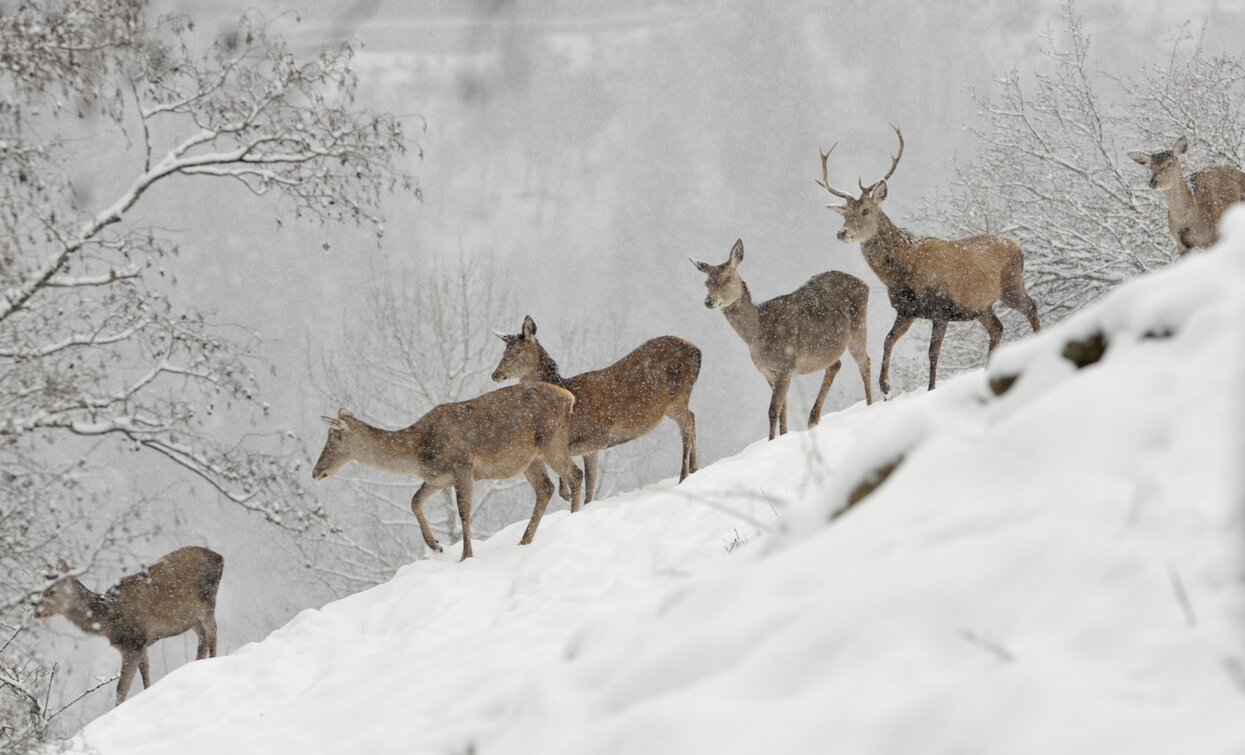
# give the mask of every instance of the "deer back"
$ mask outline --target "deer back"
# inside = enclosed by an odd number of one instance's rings
[[[938,291],[958,307],[969,313],[978,313],[987,310],[1001,295],[1005,281],[1023,265],[1020,246],[1013,240],[988,234],[952,241],[930,238],[921,238],[913,242],[905,260],[908,272],[905,282],[914,292]]]
[[[223,558],[213,551],[198,547],[186,547],[168,554],[143,572],[125,577],[105,593],[104,599],[109,605],[119,639],[132,645],[134,633],[141,633],[144,645],[188,631],[214,611],[217,591],[223,570]]]
[[[577,401],[571,420],[570,446],[573,454],[587,453],[638,438],[654,429],[674,403],[687,401],[699,373],[701,358],[700,349],[686,340],[672,336],[663,336],[647,341],[608,367],[580,374],[565,381]]]
[[[778,369],[794,366],[803,371],[825,368],[827,359],[840,354],[854,328],[860,326],[867,310],[868,286],[857,277],[838,271],[829,271],[815,276],[792,292],[772,298],[758,305],[760,329],[759,358],[768,366]]]
[[[493,479],[509,477],[522,472],[530,463],[546,439],[567,432],[575,397],[567,390],[545,383],[524,383],[501,388],[466,401],[444,404],[436,407],[410,429],[422,435],[422,445],[429,451],[428,466],[437,467],[443,463],[454,465],[470,461],[476,469],[477,479]]]
[[[1199,211],[1203,213],[1212,228],[1216,227],[1223,214],[1229,206],[1245,201],[1245,173],[1231,166],[1215,166],[1193,174],[1190,178],[1190,188]]]

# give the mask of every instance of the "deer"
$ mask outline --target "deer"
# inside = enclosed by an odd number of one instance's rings
[[[879,386],[883,394],[890,395],[889,367],[893,345],[906,333],[915,319],[929,319],[932,324],[929,352],[929,390],[935,389],[939,355],[948,321],[978,321],[989,336],[988,355],[1000,344],[1004,328],[992,308],[997,300],[1025,316],[1034,332],[1041,331],[1037,307],[1024,288],[1022,247],[1012,239],[987,234],[951,241],[928,237],[917,237],[895,225],[882,210],[881,205],[888,195],[888,183],[903,156],[904,140],[901,128],[893,125],[900,147],[883,178],[866,187],[858,178],[859,198],[830,185],[827,162],[835,147],[821,154],[822,179],[816,183],[832,195],[845,201],[845,205],[827,204],[826,208],[844,217],[844,227],[836,234],[840,242],[859,243],[866,263],[886,287],[896,318],[884,341]]]
[[[462,560],[472,557],[471,522],[473,487],[476,480],[506,479],[523,473],[535,492],[535,507],[519,545],[530,544],[554,490],[546,469],[547,463],[568,485],[572,511],[580,510],[583,474],[573,462],[567,446],[575,397],[569,391],[554,385],[539,383],[505,387],[468,400],[437,405],[405,429],[387,430],[371,426],[342,408],[336,417],[321,417],[329,428],[326,443],[311,473],[317,482],[335,474],[351,462],[399,475],[414,475],[424,480],[410,502],[426,545],[432,552],[442,552],[422,510],[426,500],[446,487],[453,486],[462,529]]]
[[[196,660],[215,656],[217,649],[217,626],[214,614],[218,589],[223,571],[223,556],[205,548],[191,546],[173,551],[140,572],[123,578],[103,594],[94,593],[73,576],[62,577],[44,591],[35,606],[34,615],[41,620],[59,614],[88,634],[102,635],[121,654],[122,662],[116,692],[116,706],[126,700],[136,669],[140,674],[144,690],[150,688],[148,648],[159,640],[194,631],[198,638]],[[62,560],[59,565],[62,573],[70,570]]]
[[[872,403],[870,363],[867,351],[867,318],[868,286],[857,277],[838,271],[820,273],[792,292],[755,304],[738,268],[744,257],[743,240],[736,240],[725,263],[714,265],[693,259],[689,260],[706,276],[707,295],[703,304],[710,309],[720,309],[731,326],[747,345],[753,363],[771,387],[772,394],[768,412],[770,441],[787,432],[787,393],[793,375],[824,371],[823,380],[808,419],[809,429],[818,425],[826,396],[841,366],[841,358],[846,348],[857,364],[864,387],[867,405]]]
[[[1245,201],[1245,173],[1235,167],[1226,165],[1215,166],[1193,173],[1186,181],[1180,160],[1188,151],[1188,140],[1182,135],[1176,141],[1172,149],[1153,153],[1130,151],[1128,157],[1151,171],[1149,186],[1162,194],[1167,204],[1169,230],[1176,244],[1178,256],[1184,256],[1194,249],[1202,249],[1213,245],[1218,239],[1217,225],[1228,206]]]
[[[497,383],[517,378],[521,384],[548,383],[569,390],[575,397],[575,406],[571,416],[569,444],[571,456],[582,457],[585,474],[585,505],[593,500],[597,487],[600,451],[634,440],[653,431],[666,416],[678,426],[682,443],[680,483],[698,469],[695,416],[689,408],[689,400],[701,367],[701,350],[692,343],[674,336],[662,336],[648,340],[610,366],[571,377],[562,377],[557,364],[536,338],[537,325],[529,314],[524,320],[518,334],[495,333],[506,345],[492,378]]]

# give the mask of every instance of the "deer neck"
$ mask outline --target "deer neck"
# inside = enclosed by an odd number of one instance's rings
[[[417,474],[422,476],[422,469],[418,465],[419,437],[418,429],[422,421],[409,428],[393,431],[377,428],[356,420],[355,441],[352,457],[359,464],[383,471],[399,474]]]
[[[908,258],[912,245],[912,240],[908,233],[900,229],[883,213],[879,211],[877,220],[878,230],[872,237],[861,243],[862,252],[869,266],[889,290],[904,287],[910,271]]]
[[[1173,227],[1180,226],[1190,226],[1197,220],[1198,212],[1195,198],[1187,180],[1182,174],[1181,179],[1172,186],[1161,191],[1168,206],[1169,222]]]
[[[566,381],[560,374],[559,368],[556,362],[541,345],[537,343],[539,363],[535,372],[528,377],[523,378],[520,382],[540,382],[549,383],[564,388],[568,387]]]
[[[86,633],[109,636],[114,623],[112,609],[112,603],[103,595],[93,592],[79,582],[77,586],[82,600],[79,605],[72,606],[62,614],[69,621]]]
[[[731,326],[737,333],[750,347],[756,344],[760,338],[760,322],[759,311],[752,299],[747,284],[741,281],[741,294],[738,299],[722,309],[723,313]]]

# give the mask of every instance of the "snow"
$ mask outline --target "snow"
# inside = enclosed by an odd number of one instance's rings
[[[1245,424],[1245,208],[1226,217],[1221,247],[1128,285],[1061,325],[999,351],[987,369],[952,380],[934,392],[825,415],[819,428],[757,443],[676,485],[671,481],[545,518],[532,546],[517,546],[523,521],[476,545],[476,558],[460,564],[454,551],[402,568],[390,582],[299,616],[264,640],[224,657],[187,664],[87,727],[73,747],[103,753],[634,753],[881,752],[1102,753],[1245,753],[1245,619],[1240,430]],[[1109,344],[1101,360],[1079,369],[1061,355],[1066,344],[1097,333]],[[898,459],[896,470],[870,495],[832,521],[861,480]],[[1020,376],[1000,397],[988,386],[1000,376]]]

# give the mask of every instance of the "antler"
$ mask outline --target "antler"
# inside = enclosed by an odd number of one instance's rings
[[[855,199],[855,197],[836,189],[829,184],[828,179],[828,171],[827,162],[830,155],[837,146],[837,142],[828,151],[823,153],[819,152],[821,156],[821,163],[823,176],[822,180],[816,182],[822,187],[835,196],[845,199]]]
[[[870,185],[867,189],[861,184],[861,189],[871,193],[880,183],[889,179],[893,174],[903,154],[904,148],[904,139],[901,128],[891,124],[892,129],[897,133],[899,144],[899,149],[897,154],[892,157],[892,163],[890,168],[882,179]]]

